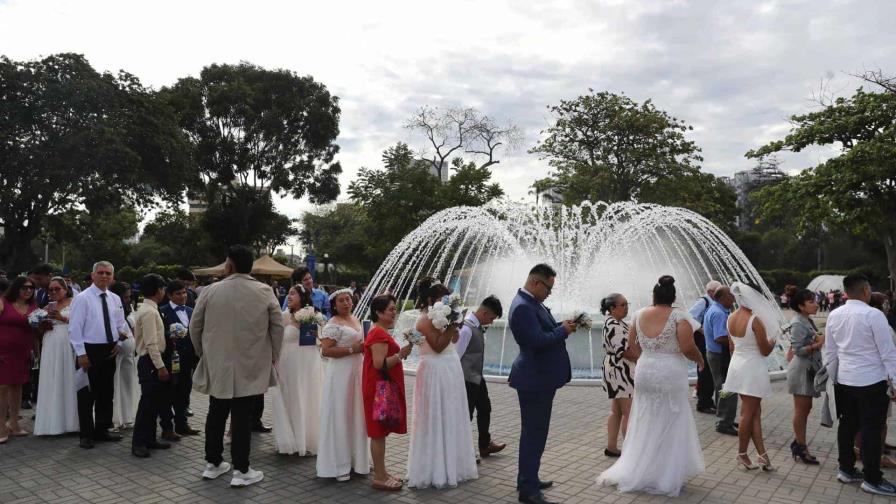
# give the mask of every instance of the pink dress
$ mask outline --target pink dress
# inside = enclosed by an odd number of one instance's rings
[[[28,323],[28,315],[38,307],[31,305],[25,315],[20,314],[10,302],[3,300],[3,309],[0,313],[0,385],[17,385],[26,383],[29,379],[29,359],[33,346],[34,331]]]

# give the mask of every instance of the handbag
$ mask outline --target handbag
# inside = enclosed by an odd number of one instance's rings
[[[373,401],[372,416],[372,420],[378,422],[383,426],[390,429],[397,427],[401,424],[401,408],[399,404],[400,398],[398,384],[391,379],[386,369],[385,357],[382,370],[382,379],[378,380],[375,385],[375,393]]]

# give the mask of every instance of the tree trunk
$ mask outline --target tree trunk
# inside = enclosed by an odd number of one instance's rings
[[[896,291],[896,232],[891,232],[884,235],[883,240],[886,252],[887,266],[889,274],[889,289],[892,291]]]

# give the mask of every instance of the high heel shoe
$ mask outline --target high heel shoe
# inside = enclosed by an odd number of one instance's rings
[[[736,459],[738,463],[743,469],[748,470],[754,470],[760,467],[752,463],[748,456],[747,452],[742,453],[738,453]]]
[[[807,446],[794,441],[791,445],[792,454],[794,461],[799,460],[808,465],[818,465],[819,461],[814,456],[810,455],[807,451]]]
[[[773,472],[777,470],[771,464],[767,452],[762,454],[758,454],[757,459],[759,466],[763,471],[768,472]]]

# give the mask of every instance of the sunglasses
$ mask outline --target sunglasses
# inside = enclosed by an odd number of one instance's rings
[[[24,290],[34,290],[36,286],[32,285],[22,285],[21,289]]]

